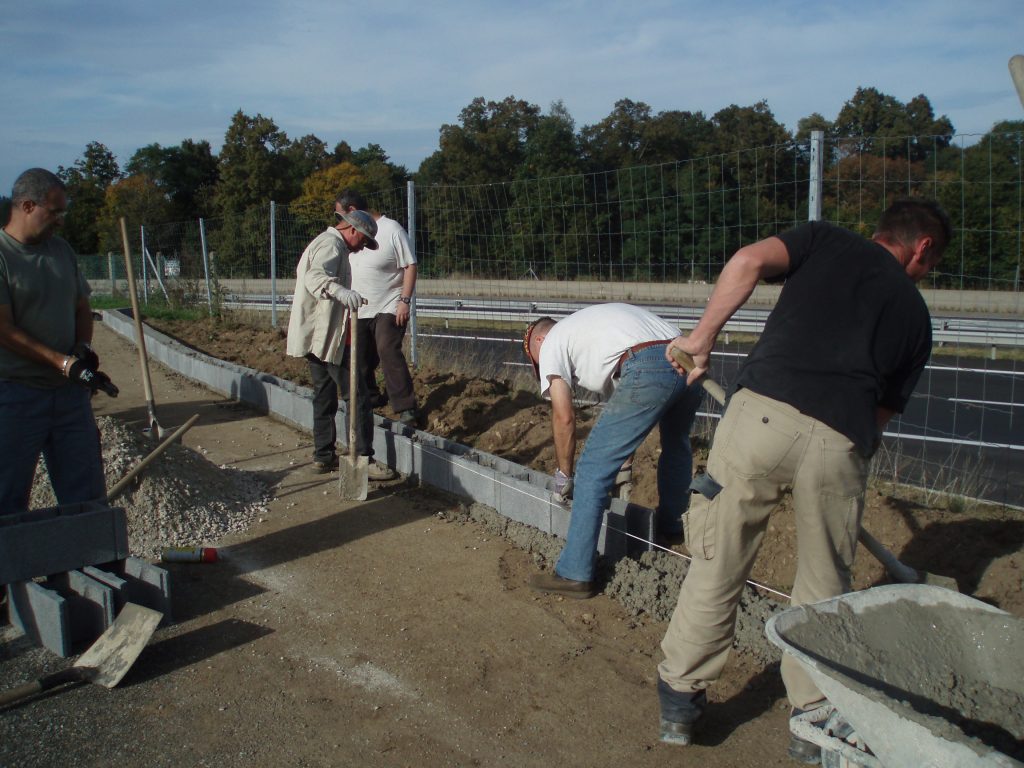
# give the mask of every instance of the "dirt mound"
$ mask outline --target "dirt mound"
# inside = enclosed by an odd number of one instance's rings
[[[146,559],[156,559],[164,547],[201,545],[214,542],[229,534],[243,531],[266,511],[268,489],[258,474],[212,464],[201,455],[175,443],[135,479],[112,504],[125,508],[128,525],[129,547],[133,555]],[[111,488],[155,448],[157,444],[108,416],[96,419],[100,430],[107,489]],[[42,459],[33,483],[30,508],[50,507],[56,503]]]

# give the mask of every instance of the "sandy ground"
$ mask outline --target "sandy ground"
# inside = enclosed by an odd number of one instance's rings
[[[580,602],[536,595],[524,586],[536,560],[451,497],[400,481],[377,486],[364,504],[342,502],[333,480],[309,473],[310,438],[154,367],[153,380],[160,424],[174,428],[196,412],[202,417],[183,441],[217,464],[256,474],[273,489],[267,511],[248,531],[217,542],[224,561],[209,565],[171,564],[176,624],[160,629],[120,687],[110,690],[83,684],[0,711],[0,766],[214,765],[219,766],[462,766],[659,766],[674,762],[719,766],[792,765],[785,754],[787,706],[775,666],[748,654],[735,654],[722,681],[713,688],[703,743],[681,750],[656,741],[658,709],[653,683],[665,621],[635,611],[606,595]],[[873,496],[871,530],[911,563],[959,577],[964,590],[1021,614],[1021,546],[1024,524],[1007,512],[974,510],[957,515],[879,493]],[[147,419],[135,348],[101,328],[95,345],[123,394],[116,400],[96,398],[96,411],[140,428]],[[0,686],[6,688],[69,664],[28,644],[9,628],[0,628]],[[792,532],[780,513],[761,561],[759,576],[784,589],[792,566]],[[502,418],[521,421],[525,436],[547,419],[543,405],[522,403]],[[859,582],[882,577],[877,565],[858,557]],[[446,399],[461,403],[467,384],[452,381]],[[492,406],[520,395],[496,391],[484,395]],[[541,432],[532,438],[534,459],[544,461]],[[250,335],[248,349],[265,349]]]

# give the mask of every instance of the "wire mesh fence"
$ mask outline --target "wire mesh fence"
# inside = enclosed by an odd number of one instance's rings
[[[369,204],[407,227],[418,258],[417,325],[411,339],[422,357],[447,366],[456,358],[488,374],[509,377],[522,372],[516,339],[525,323],[541,314],[562,315],[590,302],[622,301],[682,311],[677,320],[684,330],[696,319],[718,273],[737,248],[819,216],[869,236],[880,211],[896,196],[919,195],[936,198],[952,216],[955,234],[944,261],[921,284],[936,323],[937,352],[919,386],[912,407],[889,428],[893,446],[878,463],[891,477],[927,486],[943,485],[963,496],[979,495],[1011,503],[1024,503],[1024,487],[1014,471],[1024,446],[1021,352],[1024,341],[1021,265],[1024,242],[1024,161],[1021,132],[990,133],[983,136],[825,137],[668,163],[571,176],[511,180],[496,184],[408,186],[372,196]],[[329,204],[320,212],[267,204],[236,217],[138,227],[130,243],[146,297],[205,303],[211,308],[240,303],[271,308],[264,322],[278,324],[277,310],[288,311],[298,256],[314,236],[332,223]],[[756,318],[729,326],[718,348],[716,374],[727,387],[756,332]],[[123,279],[123,256],[82,259],[98,291]],[[778,290],[760,286],[747,306],[770,309]]]

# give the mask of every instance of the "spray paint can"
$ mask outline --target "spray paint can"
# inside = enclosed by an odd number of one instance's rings
[[[218,561],[218,552],[216,548],[208,547],[169,547],[163,549],[161,555],[162,562],[179,562],[210,563]]]

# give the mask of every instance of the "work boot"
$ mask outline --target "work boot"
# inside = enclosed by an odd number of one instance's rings
[[[593,581],[578,581],[565,578],[553,571],[549,573],[542,573],[532,576],[529,581],[530,588],[536,591],[556,594],[575,599],[587,599],[596,595],[597,591]]]
[[[312,471],[317,474],[326,474],[337,470],[339,466],[339,461],[336,455],[330,459],[325,461],[317,460],[313,461],[313,467]]]
[[[412,427],[416,427],[419,419],[417,409],[413,408],[402,411],[398,414],[398,420],[404,425]]]
[[[707,699],[705,690],[687,693],[675,691],[659,677],[657,687],[660,706],[660,740],[669,744],[684,746],[692,744],[694,735],[698,731]]]
[[[396,479],[397,473],[388,466],[375,461],[370,461],[368,465],[367,476],[368,480],[377,481],[386,481]]]

